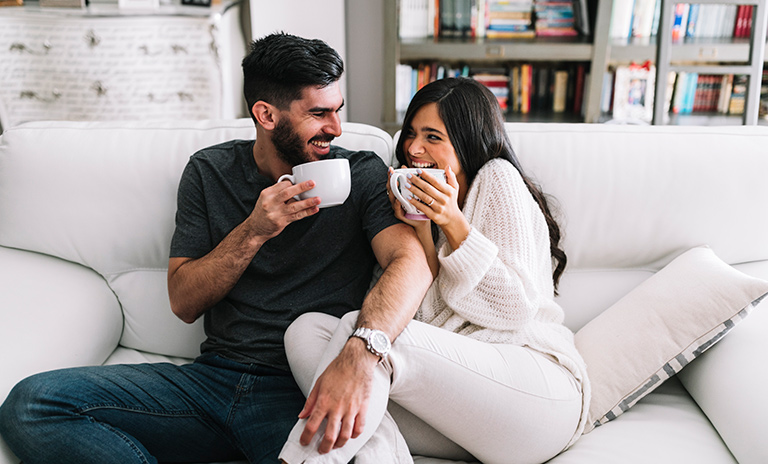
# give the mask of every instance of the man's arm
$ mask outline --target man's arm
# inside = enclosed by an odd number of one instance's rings
[[[315,197],[295,202],[293,196],[309,190],[315,186],[312,180],[294,186],[288,182],[281,182],[265,189],[261,192],[255,208],[246,219],[234,229],[208,254],[198,259],[179,257],[170,258],[168,272],[168,289],[171,308],[175,315],[185,322],[191,323],[198,319],[201,315],[230,292],[263,244],[272,237],[276,236],[289,224],[318,212],[319,199]]]
[[[411,320],[432,280],[432,276],[422,247],[412,227],[399,223],[383,230],[372,240],[373,250],[385,271],[365,299],[356,326],[381,330],[394,340]],[[339,355],[326,369],[316,382],[299,417],[309,419],[300,440],[303,445],[307,445],[318,429],[323,419],[328,418],[325,434],[319,449],[322,454],[343,446],[349,438],[354,438],[362,433],[373,371],[379,360],[377,356],[368,351],[362,339],[355,337],[349,339]]]

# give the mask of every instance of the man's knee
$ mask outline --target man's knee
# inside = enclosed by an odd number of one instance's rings
[[[11,441],[15,435],[25,435],[25,429],[34,424],[36,418],[40,416],[47,390],[51,388],[50,382],[45,381],[45,374],[37,374],[22,380],[13,388],[4,402],[0,407],[0,433],[7,441]]]

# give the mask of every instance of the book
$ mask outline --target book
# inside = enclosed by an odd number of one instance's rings
[[[574,96],[573,97],[573,114],[581,114],[585,95],[586,72],[584,64],[577,64],[575,70],[575,75],[573,87]]]
[[[684,38],[687,26],[687,21],[690,4],[677,3],[675,7],[674,12],[674,19],[672,31],[672,41],[679,41]]]
[[[610,26],[610,37],[615,38],[621,38],[628,39],[631,35],[632,18],[634,5],[634,0],[614,0]]]
[[[667,85],[665,95],[664,111],[664,115],[670,112],[675,85],[677,78],[677,73],[673,71],[669,71],[667,78]]]
[[[746,11],[747,5],[738,5],[737,10],[737,14],[736,21],[734,26],[733,35],[734,38],[740,38],[744,37],[745,22],[746,16]]]
[[[759,117],[765,118],[768,117],[768,70],[763,70],[760,91],[760,95],[759,106],[758,111]]]
[[[748,80],[748,75],[735,75],[733,79],[731,96],[730,97],[728,109],[728,114],[737,115],[743,114],[745,109],[745,102]]]
[[[760,117],[768,117],[768,70],[763,70],[762,77],[760,93],[759,107],[758,112]]]
[[[688,19],[686,27],[685,36],[688,37],[696,37],[696,29],[700,7],[703,5],[697,4],[691,4],[689,8],[689,12]]]
[[[456,18],[456,0],[440,0],[439,7],[439,37],[455,37],[457,33],[455,22]]]
[[[633,37],[649,37],[651,36],[656,0],[635,0],[633,11],[632,28],[631,33]]]
[[[671,109],[674,114],[679,114],[683,112],[684,108],[683,106],[686,87],[687,78],[688,72],[678,72],[676,78],[672,100]]]
[[[605,113],[609,113],[611,111],[613,100],[613,93],[614,73],[610,71],[604,71],[601,90],[601,112]]]
[[[684,89],[683,104],[682,112],[685,114],[689,114],[693,111],[694,101],[698,79],[698,73],[694,72],[689,72],[687,75],[686,84],[686,88]]]
[[[554,73],[554,84],[552,110],[555,113],[561,113],[566,111],[566,99],[568,88],[568,80],[569,74],[567,70],[556,70]]]
[[[589,13],[586,0],[572,0],[572,8],[574,16],[574,25],[577,31],[584,36],[588,36],[591,35],[591,30],[589,17]]]
[[[727,114],[732,90],[733,76],[732,74],[728,74],[721,77],[720,87],[720,91],[717,104],[716,110],[718,113]]]
[[[520,66],[516,65],[511,68],[510,74],[510,95],[509,108],[511,112],[516,113],[520,112],[520,91],[521,87],[520,78]]]
[[[532,66],[529,64],[523,64],[521,67],[521,80],[520,103],[520,112],[523,114],[530,113],[532,84]]]
[[[551,100],[552,92],[550,88],[550,77],[553,71],[547,66],[538,66],[535,71],[536,72],[535,87],[535,106],[532,108],[539,112],[551,110]]]
[[[399,25],[399,36],[401,39],[418,38],[425,38],[431,35],[429,28],[430,22],[430,5],[434,5],[433,0],[400,0]]]

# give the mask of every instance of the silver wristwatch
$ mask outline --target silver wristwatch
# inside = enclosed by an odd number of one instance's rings
[[[380,362],[386,357],[391,349],[391,343],[387,335],[383,331],[360,327],[355,330],[350,337],[357,337],[366,341],[367,349],[372,353],[380,357]]]

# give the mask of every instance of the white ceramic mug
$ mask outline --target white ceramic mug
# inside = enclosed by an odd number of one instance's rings
[[[428,173],[442,183],[446,183],[445,172],[440,169],[427,169],[405,168],[395,169],[389,180],[391,190],[403,207],[405,211],[405,218],[413,220],[428,220],[427,216],[421,212],[407,200],[412,196],[410,192],[405,185],[408,180],[407,175],[417,176],[419,171]]]
[[[315,187],[294,197],[299,200],[315,197],[320,197],[321,201],[318,208],[325,208],[343,204],[350,192],[351,186],[351,178],[349,162],[346,158],[335,158],[301,164],[292,168],[292,174],[286,174],[281,176],[278,181],[288,180],[295,185],[310,180],[315,181]]]

